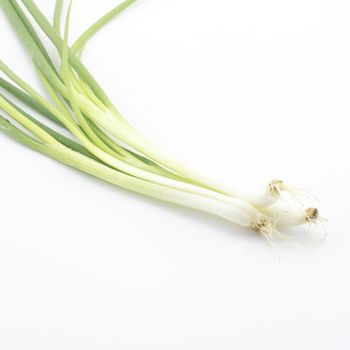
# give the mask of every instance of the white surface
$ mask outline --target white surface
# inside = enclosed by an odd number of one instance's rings
[[[295,185],[308,188],[321,199],[320,211],[328,218],[329,237],[325,243],[278,242],[275,251],[262,239],[216,218],[144,198],[102,183],[30,151],[0,135],[1,179],[0,220],[0,349],[32,349],[153,349],[350,349],[349,227],[349,196],[350,38],[350,2],[318,0],[276,1],[142,0],[92,40],[85,53],[84,60],[127,118],[148,135],[180,158],[220,177],[259,185],[274,177],[282,178]],[[24,54],[1,13],[0,49],[2,58],[36,85]],[[116,1],[74,1],[72,37],[112,6]],[[53,1],[36,0],[47,14],[52,10]]]

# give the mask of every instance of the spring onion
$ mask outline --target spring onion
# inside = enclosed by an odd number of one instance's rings
[[[0,69],[4,75],[0,80],[0,109],[6,116],[0,116],[0,130],[13,139],[30,148],[62,163],[120,187],[161,200],[197,209],[216,215],[260,233],[269,240],[276,236],[285,237],[281,231],[291,226],[318,221],[318,209],[309,209],[300,212],[298,203],[302,193],[280,180],[272,180],[263,190],[253,192],[240,186],[228,185],[205,176],[191,169],[168,155],[144,136],[122,116],[97,81],[81,61],[81,52],[90,39],[110,21],[137,1],[127,0],[117,6],[91,26],[70,47],[69,42],[70,14],[72,6],[72,1],[69,5],[63,28],[61,29],[63,0],[57,0],[52,23],[40,10],[32,0],[1,0],[1,7],[29,53],[35,70],[49,97],[45,97],[20,77],[4,62],[0,60]],[[39,37],[44,33],[57,50],[60,61],[57,65]],[[283,194],[289,195],[289,205],[299,208],[296,214],[279,209],[279,203],[284,200]],[[49,126],[36,118],[34,112],[49,120],[70,133],[70,137],[62,135],[57,128]]]

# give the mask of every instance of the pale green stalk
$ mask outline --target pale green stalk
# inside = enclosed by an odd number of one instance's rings
[[[83,109],[83,105],[79,106],[93,121],[112,134],[120,139],[124,143],[144,155],[148,157],[157,163],[191,181],[206,188],[225,194],[235,195],[230,189],[223,185],[205,177],[200,174],[196,173],[180,162],[174,160],[149,141],[127,122],[117,111],[106,95],[72,50],[68,50],[69,59],[79,75],[90,87],[94,93],[101,101],[105,105],[110,108],[110,111],[104,114],[103,113],[98,116],[94,115]],[[51,25],[37,7],[32,0],[21,0],[36,21],[50,39],[55,45],[59,51],[62,50],[63,42]],[[88,101],[91,107],[91,101]]]
[[[71,106],[75,116],[76,116],[81,128],[92,142],[103,151],[116,158],[121,157],[103,143],[90,127],[85,118],[81,112],[79,106],[78,106],[74,97],[70,68],[68,62],[68,36],[70,16],[71,9],[72,5],[72,0],[70,2],[67,13],[65,26],[64,37],[64,41],[62,53],[62,65],[61,69],[62,73],[62,77],[66,87],[68,100]]]
[[[64,42],[62,56],[62,74],[63,80],[66,86],[68,99],[71,106],[75,115],[78,119],[80,125],[83,130],[92,142],[102,150],[112,156],[119,160],[124,161],[133,166],[136,161],[136,166],[141,167],[142,170],[147,170],[155,174],[162,175],[160,176],[168,175],[168,173],[158,168],[153,168],[143,164],[136,158],[133,159],[133,162],[129,162],[128,159],[123,159],[119,154],[114,151],[116,147],[119,152],[120,148],[119,146],[110,148],[110,147],[103,141],[107,139],[104,136],[104,140],[100,139],[98,135],[103,135],[103,133],[96,134],[84,116],[81,112],[78,104],[75,98],[74,89],[71,78],[73,74],[70,70],[68,59],[68,36],[69,28],[70,16],[72,5],[72,1],[71,1],[67,12],[64,35]],[[124,151],[124,156],[128,156],[127,152]],[[115,143],[108,143],[111,145],[115,145]]]
[[[32,122],[36,124],[38,127],[42,129],[51,136],[57,141],[63,145],[75,151],[83,154],[98,161],[98,159],[96,158],[82,146],[76,142],[67,137],[63,136],[63,135],[37,120],[10,101],[4,96],[0,93],[0,96],[4,99],[14,108],[24,116]]]
[[[230,190],[221,184],[195,173],[179,162],[172,159],[137,132],[116,110],[103,91],[72,50],[68,50],[69,60],[75,68],[77,72],[85,82],[87,82],[94,93],[104,104],[110,108],[110,112],[104,114],[100,114],[99,120],[95,119],[98,116],[89,114],[90,111],[83,110],[84,106],[79,105],[83,112],[101,127],[120,139],[124,143],[164,167],[180,175],[184,178],[205,188],[210,189],[225,194],[235,195],[235,193],[231,193]],[[55,45],[59,51],[62,51],[64,43],[52,26],[36,6],[32,0],[22,0],[23,3],[42,29]],[[62,94],[66,93],[65,88],[58,84],[56,85]],[[89,104],[94,105],[88,100]],[[13,2],[16,0],[9,0]]]
[[[54,42],[59,50],[63,44],[61,39],[57,34],[50,24],[46,19],[40,12],[36,7],[32,1],[22,1],[25,5],[45,31]],[[76,66],[80,74],[85,77],[84,81],[88,81],[89,86],[95,89],[94,94],[96,95],[97,90],[97,94],[103,97],[104,93],[84,67],[73,53],[69,49],[69,56],[70,58]],[[37,46],[37,40],[33,40],[30,35],[31,31],[29,34],[23,30],[24,35],[22,35],[27,43],[29,43],[30,48],[35,60],[39,63],[46,60],[41,59],[39,61],[35,55],[36,50]],[[56,88],[58,88],[61,93],[66,96],[66,90],[60,81],[57,81],[57,76],[52,77],[52,73],[49,69],[45,69],[44,73],[50,81],[50,82],[54,82]],[[17,8],[16,16],[22,20],[26,20],[26,17],[22,11],[18,10],[18,6],[15,0],[2,0],[6,3],[10,3]],[[7,12],[8,13],[12,14],[8,7]],[[137,150],[142,153],[143,153],[141,149]],[[104,98],[105,103],[108,99]],[[38,65],[42,68],[41,64]],[[12,13],[13,17],[15,15]]]
[[[62,11],[63,5],[64,0],[56,0],[55,10],[54,13],[53,26],[57,33],[60,34],[61,18]]]
[[[15,22],[12,22],[14,26],[18,27],[19,23],[19,21],[21,21],[23,26],[24,26],[26,32],[28,32],[30,37],[33,41],[43,57],[50,67],[51,70],[55,72],[56,70],[54,65],[44,46],[38,36],[35,30],[29,21],[24,14],[22,10],[16,2],[17,1],[9,0],[9,1],[13,9],[16,14],[16,17],[14,14],[14,18],[18,18],[18,20],[15,19]],[[17,30],[22,31],[23,31],[23,38],[26,38],[27,36],[21,28],[17,28]],[[5,4],[7,2],[3,0]]]
[[[0,87],[2,88],[13,96],[18,100],[20,101],[35,111],[44,116],[50,120],[61,126],[63,126],[52,113],[49,112],[45,107],[40,104],[35,100],[28,94],[22,90],[18,88],[9,82],[4,79],[3,80],[0,76]]]
[[[14,29],[22,40],[32,57],[34,62],[38,65],[48,78],[55,86],[59,90],[64,93],[64,87],[58,75],[53,63],[44,47],[35,31],[35,30],[20,7],[15,0],[1,0],[2,8],[7,16]]]
[[[154,173],[160,175],[179,180],[179,177],[158,166],[157,164],[129,150],[125,150],[123,147],[119,146],[94,124],[90,124],[96,134],[109,146],[122,156],[128,164],[136,166]],[[37,112],[53,121],[59,125],[64,126],[49,110],[39,103],[28,94],[13,85],[0,77],[0,86],[24,103]],[[38,74],[44,85],[47,91],[61,112],[65,114],[68,119],[73,119],[55,91],[43,75],[38,68]],[[80,144],[79,150],[84,149]],[[73,146],[73,149],[77,150],[75,146]],[[85,151],[91,156],[92,156],[89,152]]]
[[[86,147],[88,151],[105,163],[114,168],[141,179],[180,190],[205,196],[214,199],[218,198],[232,202],[239,203],[247,209],[255,210],[250,206],[246,202],[226,196],[220,194],[201,187],[164,177],[138,168],[128,164],[110,155],[102,150],[92,142],[89,139],[77,125],[58,109],[54,107],[43,97],[14,73],[0,60],[0,68],[5,74],[46,108],[71,131],[74,136]]]
[[[103,90],[97,82],[82,63],[72,49],[68,49],[69,60],[74,68],[79,74],[84,81],[88,84],[94,93],[101,101],[104,105],[112,108],[114,106]],[[35,4],[32,0],[22,0],[22,2],[27,9],[38,24],[47,36],[57,48],[58,52],[62,52],[63,44],[63,40],[58,34],[50,23]]]
[[[78,79],[77,84],[80,84],[81,91],[83,95],[84,95],[100,109],[103,110],[107,111],[108,110],[105,106],[96,96],[90,88],[85,82],[74,75],[75,79]]]
[[[136,2],[138,0],[126,0],[114,8],[96,22],[85,31],[75,42],[72,46],[72,49],[76,52],[81,52],[81,51],[89,39],[114,18],[127,8]]]
[[[61,145],[45,145],[37,141],[25,134],[15,127],[7,120],[0,116],[0,130],[12,138],[21,143],[60,162],[105,181],[128,190],[157,199],[203,211],[219,216],[237,224],[248,227],[253,224],[251,215],[240,208],[229,204],[203,197],[198,195],[180,191],[144,181],[114,170],[95,161],[90,158],[73,151]]]
[[[30,120],[24,115],[10,104],[7,100],[0,95],[0,108],[9,115],[26,129],[31,131],[31,133],[47,144],[59,144],[59,142],[49,134],[42,129],[36,124]]]

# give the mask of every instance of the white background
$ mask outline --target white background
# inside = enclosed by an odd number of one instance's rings
[[[0,349],[27,349],[105,349],[350,349],[350,262],[349,201],[350,35],[350,5],[347,0],[243,1],[221,0],[141,0],[94,38],[85,51],[84,60],[126,117],[148,136],[181,159],[206,172],[225,179],[262,186],[272,178],[282,178],[296,186],[308,188],[321,199],[320,211],[328,220],[329,238],[321,245],[309,237],[316,232],[294,232],[298,239],[269,246],[261,237],[211,216],[148,199],[102,183],[33,152],[0,135]],[[1,13],[0,49],[2,58],[14,69],[37,86],[28,58]],[[72,18],[72,38],[115,4],[114,0],[87,1],[75,0]],[[51,15],[54,1],[36,0],[46,14]]]

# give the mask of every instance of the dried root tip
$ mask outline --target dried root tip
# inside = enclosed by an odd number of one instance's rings
[[[303,206],[304,199],[305,200],[320,201],[308,191],[298,188],[289,185],[283,181],[278,179],[273,179],[268,185],[267,192],[276,199],[282,199],[292,204],[296,204],[301,207]]]
[[[271,226],[271,222],[266,218],[264,217],[260,217],[256,219],[255,219],[251,226],[254,231],[260,232],[264,231]]]
[[[328,235],[328,233],[326,228],[323,223],[327,221],[327,219],[320,216],[319,213],[318,209],[314,208],[310,208],[305,211],[305,222],[311,226],[311,225],[315,225],[319,228],[320,226],[323,233],[323,237],[319,239],[322,241],[324,241]]]
[[[322,242],[327,238],[328,234],[328,232],[324,224],[327,220],[319,215],[319,213],[318,209],[314,208],[308,208],[304,213],[304,219],[306,224],[309,224],[309,226],[315,225],[318,229],[317,231],[319,232],[320,227],[323,234],[321,237],[319,235],[315,236],[315,239]]]
[[[305,211],[304,216],[305,214],[305,222],[308,223],[313,223],[319,219],[319,212],[317,208],[309,208]]]
[[[275,226],[275,222],[272,222],[271,219],[265,216],[261,216],[263,217],[256,218],[254,222],[252,223],[251,228],[255,231],[261,233],[264,238],[272,245],[273,245],[273,240],[275,237],[279,237],[279,238],[284,240],[288,240],[292,239],[291,237],[276,229]]]
[[[275,197],[279,197],[281,193],[283,182],[284,181],[277,179],[273,179],[268,185],[268,193]]]
[[[264,216],[263,216],[256,218],[251,225],[251,228],[255,231],[260,233],[266,238],[269,240],[273,238],[274,226],[270,219]]]

